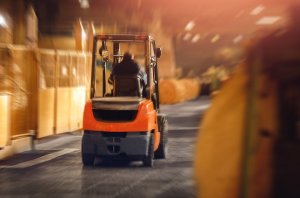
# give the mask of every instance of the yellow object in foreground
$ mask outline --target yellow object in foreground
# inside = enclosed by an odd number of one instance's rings
[[[243,68],[238,71],[236,75],[225,84],[219,95],[215,97],[210,108],[206,113],[202,125],[201,133],[199,133],[197,140],[195,163],[195,175],[197,183],[198,197],[209,198],[219,198],[227,197],[229,198],[238,197],[238,183],[240,182],[240,178],[242,154],[242,146],[244,125],[246,106],[246,87],[247,77],[245,74],[245,69]]]

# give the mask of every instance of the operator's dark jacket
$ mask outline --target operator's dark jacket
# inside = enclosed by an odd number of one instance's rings
[[[113,77],[116,75],[138,75],[142,79],[143,85],[143,86],[147,84],[147,80],[146,75],[140,68],[138,64],[132,59],[128,58],[127,58],[125,59],[124,59],[119,63],[115,65],[111,74],[110,77],[111,82],[113,81]]]

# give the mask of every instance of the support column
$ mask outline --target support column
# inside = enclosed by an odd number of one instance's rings
[[[25,1],[23,0],[14,0],[11,4],[11,11],[13,19],[13,43],[16,44],[25,44],[26,33],[25,8]]]

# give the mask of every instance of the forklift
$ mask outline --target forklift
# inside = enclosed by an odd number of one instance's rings
[[[83,121],[83,133],[81,149],[82,159],[83,166],[93,166],[96,157],[104,160],[107,158],[129,159],[131,161],[142,161],[144,166],[148,167],[152,167],[155,159],[163,159],[167,157],[168,127],[168,123],[165,115],[160,113],[158,75],[158,59],[161,55],[161,49],[156,47],[154,38],[150,35],[138,34],[140,35],[116,34],[103,34],[94,36],[92,60],[91,83],[90,98],[85,105]],[[147,85],[143,88],[139,75],[114,75],[113,82],[109,82],[109,77],[110,71],[122,60],[124,52],[129,52],[134,55],[134,59],[144,71],[147,75]]]

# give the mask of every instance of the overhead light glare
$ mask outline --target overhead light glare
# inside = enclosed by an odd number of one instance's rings
[[[73,68],[72,72],[74,77],[75,76],[76,76],[77,73],[76,68]]]
[[[263,17],[256,22],[256,25],[271,25],[277,22],[282,18],[278,16],[266,16],[268,17]]]
[[[191,41],[193,43],[195,43],[199,41],[200,37],[200,36],[201,35],[197,34],[195,35],[194,35]]]
[[[195,25],[194,21],[189,21],[185,27],[186,32],[187,31],[191,31],[194,27]]]
[[[251,11],[250,14],[251,15],[255,16],[256,15],[260,14],[265,8],[264,6],[260,5],[258,6]]]
[[[82,31],[82,35],[81,33],[82,39],[82,40],[86,40],[87,39],[87,35],[85,31],[83,29]]]
[[[89,0],[79,0],[79,1],[81,8],[85,9],[89,8]]]
[[[211,43],[215,43],[216,42],[220,39],[220,35],[218,34],[217,34],[211,39]]]
[[[0,26],[3,27],[7,27],[8,26],[5,19],[1,14],[0,17]]]
[[[61,72],[62,76],[67,76],[68,72],[68,70],[66,66],[65,65],[61,67]]]
[[[243,35],[239,35],[233,39],[233,43],[236,44],[240,42],[243,38]]]
[[[185,41],[189,40],[192,35],[190,33],[186,33],[183,38],[184,42]]]

